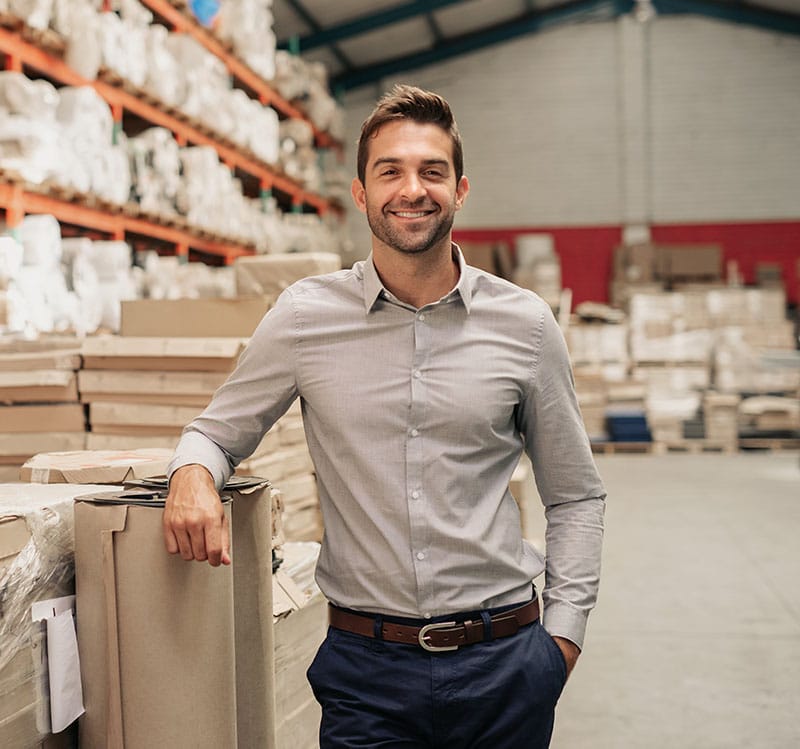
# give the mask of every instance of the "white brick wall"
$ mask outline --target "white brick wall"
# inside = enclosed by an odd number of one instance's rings
[[[438,90],[453,106],[464,137],[466,170],[473,190],[456,223],[465,228],[752,220],[799,218],[800,200],[800,38],[692,16],[657,18],[648,29],[629,18],[557,28],[419,70],[397,79]],[[379,94],[395,81],[386,79],[381,86],[356,90],[347,96],[348,142],[356,141],[359,126]],[[357,256],[366,255],[368,236],[360,213],[351,221]],[[348,164],[355,164],[354,147],[348,153]]]

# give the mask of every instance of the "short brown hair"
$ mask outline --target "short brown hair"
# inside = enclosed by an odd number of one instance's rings
[[[368,158],[369,141],[377,132],[380,127],[388,122],[406,119],[419,123],[429,123],[437,125],[450,135],[453,148],[453,159],[457,183],[463,175],[463,147],[457,124],[448,103],[440,95],[409,85],[397,84],[379,100],[374,110],[362,125],[357,154],[357,172],[359,180],[364,185]]]

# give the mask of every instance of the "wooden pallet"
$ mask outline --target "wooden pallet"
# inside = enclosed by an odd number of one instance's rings
[[[683,439],[679,440],[667,440],[654,443],[653,453],[657,454],[678,453],[696,454],[712,452],[730,454],[737,452],[737,444],[732,442],[701,439]]]
[[[605,441],[601,442],[591,442],[592,452],[599,454],[647,454],[652,452],[654,443],[650,442],[622,442]]]
[[[800,438],[739,438],[739,450],[759,450],[775,452],[800,450]]]

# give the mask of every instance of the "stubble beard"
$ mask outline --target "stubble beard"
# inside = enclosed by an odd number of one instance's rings
[[[454,222],[454,211],[449,211],[440,215],[439,220],[433,223],[429,228],[416,231],[410,228],[403,230],[391,224],[391,220],[382,209],[368,209],[367,214],[368,224],[373,234],[386,245],[404,254],[420,254],[428,251],[449,235]],[[406,210],[415,210],[412,206]]]

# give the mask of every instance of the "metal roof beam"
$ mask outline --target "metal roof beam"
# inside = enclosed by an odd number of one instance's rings
[[[399,58],[375,64],[336,76],[331,81],[331,86],[334,90],[356,88],[405,71],[418,68],[471,52],[552,26],[567,22],[586,14],[604,12],[610,17],[629,12],[634,4],[633,0],[577,0],[538,12],[526,13],[511,20],[477,32],[445,40],[439,43],[433,48]]]
[[[653,0],[653,4],[658,14],[665,15],[687,13],[702,15],[722,20],[749,25],[788,34],[800,35],[800,14],[791,13],[773,10],[743,2],[716,2],[712,0]]]
[[[299,0],[286,0],[287,3],[298,16],[311,28],[314,33],[318,33],[323,30],[322,26],[317,20],[305,7]],[[354,66],[347,56],[336,46],[332,44],[330,47],[331,52],[348,72],[354,70]]]
[[[386,26],[421,15],[426,15],[437,9],[465,1],[466,0],[414,0],[384,10],[358,17],[350,21],[326,28],[317,30],[299,40],[300,50],[302,52],[365,33],[373,31]],[[283,40],[279,46],[284,47],[287,43]]]

